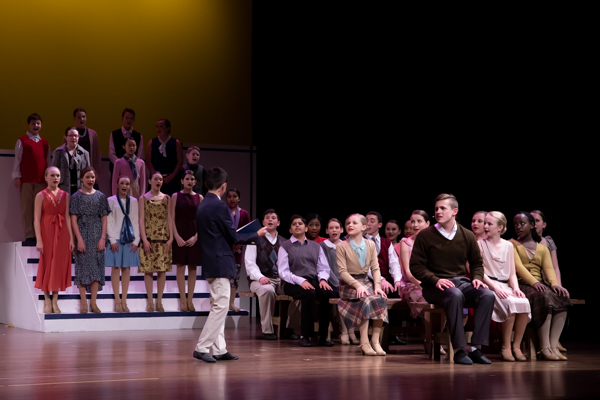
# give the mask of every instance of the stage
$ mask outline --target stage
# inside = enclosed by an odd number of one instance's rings
[[[361,357],[356,346],[345,346],[301,348],[293,341],[262,341],[259,325],[252,321],[250,328],[226,329],[228,350],[241,358],[237,361],[224,361],[208,364],[193,358],[192,353],[201,329],[142,331],[43,333],[0,325],[0,353],[3,357],[0,367],[0,398],[21,399],[134,399],[138,398],[259,399],[400,399],[505,399],[600,398],[600,346],[566,341],[568,362],[542,362],[504,363],[497,354],[488,355],[493,362],[491,366],[480,365],[466,366],[430,361],[416,338],[411,336],[409,346],[392,346],[387,357]]]

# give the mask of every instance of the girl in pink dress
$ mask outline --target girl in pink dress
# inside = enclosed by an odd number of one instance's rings
[[[507,219],[501,212],[492,211],[486,214],[483,238],[478,240],[485,271],[483,282],[494,292],[496,299],[492,316],[492,320],[502,324],[502,345],[501,356],[506,361],[527,361],[520,349],[523,336],[527,325],[531,318],[530,304],[525,295],[519,288],[516,274],[513,245],[500,237],[506,231]],[[514,327],[514,339],[511,352],[511,337]]]
[[[423,308],[410,303],[417,302],[426,302],[422,295],[422,290],[420,283],[412,274],[409,267],[409,262],[414,242],[420,230],[429,227],[430,223],[428,214],[422,210],[415,210],[411,215],[410,221],[413,232],[412,236],[403,239],[393,247],[398,254],[402,270],[402,281],[401,298],[409,302],[409,306],[411,310],[411,317],[416,318],[420,315]]]

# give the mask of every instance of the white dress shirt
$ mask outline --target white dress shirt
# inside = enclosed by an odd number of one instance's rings
[[[20,164],[22,159],[23,152],[23,148],[22,143],[20,139],[18,139],[15,146],[15,158],[12,175],[12,179],[21,178]],[[27,136],[36,143],[40,141],[41,137],[38,135],[34,135],[27,131]],[[48,146],[48,153],[46,159],[46,165],[49,166],[51,165],[50,156],[51,152],[50,150],[50,146]]]
[[[254,281],[258,281],[265,276],[260,272],[260,269],[256,263],[257,252],[256,245],[246,245],[246,249],[244,258],[245,262],[245,266],[247,274],[250,280]],[[268,231],[265,236],[265,237],[272,245],[276,244],[278,236],[277,231],[273,237]]]
[[[282,245],[278,252],[278,261],[277,261],[280,278],[285,281],[292,284],[301,285],[306,279],[293,274],[290,270],[289,265],[288,254]],[[326,257],[321,247],[319,245],[319,255],[317,263],[317,273],[319,281],[322,280],[328,281],[330,274],[330,268]],[[299,241],[293,235],[290,239],[291,244]],[[305,237],[302,245],[306,245],[308,241]]]
[[[390,275],[391,275],[395,282],[401,281],[402,277],[401,269],[400,265],[399,260],[392,245],[389,246],[388,252],[389,264],[388,266]],[[366,238],[375,242],[378,253],[378,255],[381,250],[381,239],[379,234],[372,236],[367,233]],[[370,269],[368,273],[369,278],[373,279]],[[381,279],[385,280],[385,277],[382,276]]]
[[[452,230],[450,232],[446,232],[442,226],[438,223],[437,223],[434,225],[437,230],[446,238],[450,240],[452,240],[454,238],[457,231],[457,226],[456,221],[455,223]]]

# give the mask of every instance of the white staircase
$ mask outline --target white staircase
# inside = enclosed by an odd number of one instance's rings
[[[179,312],[179,294],[176,281],[176,266],[168,273],[162,302],[165,312],[146,312],[147,300],[143,274],[137,274],[137,268],[132,268],[127,303],[131,313],[114,313],[114,299],[111,281],[111,268],[106,268],[105,276],[106,282],[102,290],[98,292],[97,303],[102,313],[98,314],[91,313],[81,314],[79,291],[76,286],[71,286],[64,292],[59,293],[58,303],[62,314],[43,314],[44,296],[42,292],[34,287],[39,259],[39,255],[34,246],[23,245],[22,242],[0,243],[0,323],[13,323],[15,327],[45,332],[137,330],[176,329],[202,328],[210,309],[208,284],[199,274],[197,277],[193,303],[197,311],[193,312]],[[247,326],[248,312],[242,309],[239,313],[229,312],[226,328]],[[156,276],[155,278],[153,296],[156,300]],[[237,297],[235,301],[238,308],[240,301]],[[74,264],[71,269],[74,276]],[[201,274],[201,266],[197,273]],[[87,293],[88,302],[91,297]]]

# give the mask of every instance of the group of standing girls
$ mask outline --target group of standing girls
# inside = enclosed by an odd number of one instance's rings
[[[74,255],[75,267],[74,283],[79,287],[81,299],[80,313],[88,313],[87,292],[91,293],[90,310],[95,313],[101,312],[96,303],[97,293],[105,285],[105,267],[112,267],[111,278],[115,299],[115,312],[130,312],[126,302],[130,276],[130,267],[138,267],[139,272],[145,274],[144,278],[148,299],[147,311],[154,311],[153,292],[153,274],[157,273],[157,289],[156,311],[164,311],[162,300],[166,277],[165,272],[170,271],[173,261],[177,264],[179,285],[182,311],[195,311],[192,302],[195,283],[196,268],[200,263],[200,252],[195,223],[196,210],[203,197],[193,191],[195,177],[193,171],[186,171],[181,182],[183,189],[171,197],[161,192],[164,176],[156,170],[149,179],[150,191],[136,198],[145,184],[143,176],[144,164],[135,155],[135,142],[128,140],[125,145],[127,154],[116,163],[113,185],[114,195],[107,199],[103,193],[95,189],[96,171],[90,165],[80,170],[77,190],[64,190],[59,187],[61,180],[61,170],[57,167],[47,167],[44,176],[48,187],[38,193],[35,200],[34,225],[40,259],[35,286],[45,292],[44,313],[60,313],[57,301],[59,292],[71,286],[71,251]],[[189,267],[188,294],[185,293],[185,265]],[[119,279],[121,283],[122,297],[119,288]],[[173,239],[177,241],[172,251]],[[76,187],[69,183],[68,189]]]

